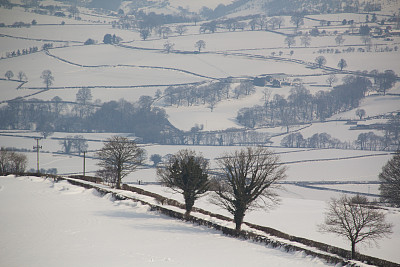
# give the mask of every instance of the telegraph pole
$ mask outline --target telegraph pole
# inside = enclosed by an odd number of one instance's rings
[[[85,163],[86,155],[86,151],[83,151],[83,177],[85,177]]]
[[[32,149],[36,149],[37,153],[37,171],[38,175],[40,173],[39,162],[39,150],[42,149],[42,146],[39,146],[39,140],[41,140],[41,138],[35,138],[35,139],[37,143],[37,145],[32,147],[34,148]]]

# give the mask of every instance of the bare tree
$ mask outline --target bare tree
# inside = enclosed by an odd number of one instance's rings
[[[382,171],[379,175],[379,179],[381,182],[379,189],[380,190],[381,198],[383,201],[391,204],[397,207],[400,207],[400,151],[397,151],[393,158],[388,161],[384,167],[383,165]]]
[[[378,240],[389,235],[392,231],[392,224],[385,222],[385,214],[375,208],[371,207],[366,197],[357,195],[352,197],[348,197],[344,195],[339,199],[332,199],[329,204],[324,223],[318,226],[319,230],[322,232],[334,233],[347,239],[351,242],[351,258],[355,260],[356,254],[356,244],[364,242],[368,242],[372,241],[376,244]]]
[[[339,67],[341,71],[345,68],[347,67],[347,63],[344,59],[340,59],[337,66]]]
[[[326,60],[324,56],[319,56],[315,58],[315,62],[316,62],[319,68],[320,68],[325,65],[327,61]]]
[[[306,34],[300,38],[301,42],[301,44],[305,46],[306,47],[308,47],[311,43],[311,38],[308,33]]]
[[[64,153],[68,154],[72,152],[73,150],[79,153],[79,156],[84,150],[85,152],[88,148],[87,140],[81,135],[70,136],[70,135],[59,141],[59,143],[62,147],[64,151]]]
[[[59,143],[62,147],[64,151],[64,153],[69,154],[71,151],[73,143],[73,136],[66,136],[64,139],[59,141]]]
[[[343,35],[339,35],[335,37],[335,41],[338,46],[339,46],[344,43],[345,39],[344,40]]]
[[[14,73],[10,70],[9,70],[5,73],[5,77],[9,80],[14,77]]]
[[[92,107],[88,105],[92,99],[91,89],[85,87],[80,89],[79,89],[76,95],[76,102],[80,105],[75,106],[75,109],[79,112],[79,116],[82,118],[85,116],[89,115],[92,109]]]
[[[167,39],[168,37],[172,32],[171,28],[169,27],[162,27],[161,29],[162,37],[163,39]]]
[[[153,154],[150,156],[150,160],[153,161],[153,166],[157,166],[162,160],[162,159],[161,155],[157,154]]]
[[[103,168],[103,170],[113,173],[114,177],[116,177],[116,188],[119,189],[121,188],[121,180],[130,173],[134,171],[144,161],[145,151],[137,146],[136,142],[132,141],[125,137],[118,136],[114,136],[109,138],[104,142],[104,146],[96,154],[99,160],[98,165]]]
[[[295,38],[291,36],[287,36],[284,41],[288,46],[290,49],[291,47],[292,46],[296,44]]]
[[[257,19],[255,18],[254,18],[249,22],[250,28],[253,32],[256,28],[257,23]]]
[[[168,41],[166,42],[165,42],[163,46],[164,46],[164,50],[168,53],[170,53],[170,52],[173,48],[175,44]]]
[[[296,29],[300,28],[299,27],[299,26],[304,25],[304,15],[300,13],[295,13],[297,14],[292,15],[290,21],[290,22],[296,26]]]
[[[22,173],[25,171],[27,163],[27,156],[24,154],[19,153],[15,152],[11,152],[10,157],[11,167],[10,171],[17,174]]]
[[[51,103],[52,109],[52,110],[55,114],[56,117],[60,117],[59,116],[63,111],[66,107],[66,104],[62,102],[62,99],[58,96],[56,96],[51,99],[52,105]]]
[[[397,76],[393,70],[386,70],[382,73],[378,73],[376,77],[375,77],[378,88],[379,91],[384,93],[384,95],[386,95],[386,91],[392,88],[396,82],[397,78]]]
[[[41,79],[43,79],[43,83],[45,84],[47,89],[53,84],[54,80],[54,78],[51,71],[49,70],[45,70],[42,72]]]
[[[285,22],[285,19],[282,17],[277,17],[277,22],[276,20],[279,30],[281,27],[282,26],[283,26]]]
[[[337,78],[336,75],[332,74],[330,74],[327,79],[326,81],[328,82],[329,86],[333,86],[331,85],[339,80]]]
[[[366,111],[363,109],[358,109],[356,110],[356,114],[360,119],[361,121],[362,119],[366,114]]]
[[[234,221],[236,225],[236,230],[240,231],[245,214],[249,209],[264,208],[270,207],[278,202],[277,194],[273,189],[278,187],[277,182],[285,178],[285,168],[278,164],[279,158],[266,148],[261,147],[253,148],[249,147],[226,155],[218,159],[218,163],[222,170],[220,177],[217,182],[216,195],[212,202],[225,209],[234,216]]]
[[[17,76],[19,81],[26,81],[28,80],[27,76],[23,71],[19,71],[18,75]]]
[[[182,35],[187,32],[187,28],[183,25],[178,25],[177,27],[176,25],[175,31],[180,35]]]
[[[76,152],[78,152],[79,155],[83,152],[87,150],[88,148],[87,140],[81,135],[77,135],[73,137],[75,138],[74,139],[72,145]]]
[[[197,154],[191,150],[185,149],[177,152],[176,154],[171,156],[164,166],[157,168],[157,174],[162,184],[183,195],[185,202],[186,216],[189,216],[196,200],[201,196],[208,191],[209,183],[208,175],[209,161],[202,156]]]
[[[142,39],[143,40],[149,39],[148,38],[151,34],[150,30],[147,28],[143,28],[139,30],[140,36]]]
[[[195,47],[197,48],[199,53],[202,51],[200,50],[206,47],[206,44],[204,40],[200,40],[195,43]]]
[[[10,151],[2,147],[0,149],[0,175],[3,175],[9,173],[13,173],[17,174],[22,173],[25,171],[27,163],[27,158],[25,154],[18,153],[13,151]]]
[[[364,35],[360,37],[362,38],[361,39],[364,44],[365,45],[367,46],[371,44],[372,42],[372,40],[370,36],[368,35]]]
[[[278,23],[278,18],[276,17],[272,17],[268,22],[271,26],[271,27],[273,31],[276,27]]]

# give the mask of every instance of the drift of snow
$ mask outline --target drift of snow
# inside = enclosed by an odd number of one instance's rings
[[[0,178],[0,215],[0,266],[7,266],[263,266],[267,264],[271,266],[321,266],[325,265],[321,260],[305,256],[301,253],[289,254],[279,250],[266,247],[262,245],[226,237],[219,232],[166,217],[150,211],[148,207],[131,201],[115,201],[109,194],[102,197],[93,189],[87,190],[64,181],[56,183],[41,178],[31,177],[16,178],[9,176]]]

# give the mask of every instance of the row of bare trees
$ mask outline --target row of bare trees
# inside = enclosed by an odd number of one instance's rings
[[[188,149],[181,150],[167,158],[157,169],[157,174],[162,184],[182,195],[185,203],[186,217],[190,215],[196,201],[207,193],[211,196],[210,201],[226,210],[232,214],[236,231],[240,231],[246,214],[250,210],[261,208],[265,209],[277,204],[279,199],[276,191],[280,186],[279,182],[286,178],[285,169],[279,161],[279,157],[271,151],[262,147],[253,148],[249,147],[225,154],[216,160],[219,168],[214,178],[210,174],[210,162],[199,153]],[[325,221],[317,227],[323,232],[334,233],[349,240],[351,244],[351,253],[350,258],[356,258],[356,244],[364,242],[376,241],[389,235],[392,231],[393,225],[385,221],[385,214],[370,203],[366,197],[357,195],[353,197],[342,196],[338,199],[332,199],[327,210]],[[134,142],[124,137],[114,136],[106,141],[102,149],[97,154],[100,160],[99,165],[103,168],[97,173],[107,178],[113,177],[116,187],[121,188],[121,179],[137,168],[143,161],[145,151]],[[382,177],[393,176],[393,169],[383,172]],[[396,167],[394,175],[400,180],[398,171]],[[398,164],[390,161],[389,167]]]
[[[384,133],[383,137],[371,131],[364,133],[360,133],[357,138],[357,139],[352,142],[342,142],[342,141],[332,137],[326,133],[316,133],[308,138],[304,138],[300,132],[292,133],[285,136],[281,141],[281,146],[293,148],[328,148],[349,149],[372,150],[385,150],[392,151],[400,148],[400,141],[398,134],[400,127],[398,122],[399,119],[394,120],[392,125],[390,121],[383,127]]]
[[[248,147],[239,151],[224,155],[217,160],[221,171],[217,178],[210,180],[209,171],[209,161],[200,154],[188,149],[181,150],[167,159],[164,163],[157,168],[157,174],[162,184],[182,194],[184,198],[187,217],[190,213],[196,200],[210,190],[214,190],[215,196],[212,201],[229,211],[233,215],[236,226],[236,230],[240,230],[245,215],[248,209],[266,207],[268,202],[277,203],[277,194],[273,189],[279,188],[278,181],[285,179],[285,168],[279,164],[279,158],[269,150],[261,147],[255,148]],[[121,136],[115,136],[105,141],[103,148],[96,155],[100,160],[98,164],[102,168],[98,174],[108,179],[112,177],[117,188],[121,188],[121,179],[136,169],[144,160],[145,151],[133,141]]]
[[[255,88],[251,81],[243,81],[233,88],[231,83],[221,82],[211,83],[204,85],[187,86],[169,87],[165,90],[163,96],[164,100],[164,104],[171,106],[173,105],[180,106],[206,105],[212,110],[218,102],[227,99],[233,98],[237,99],[241,97],[250,95],[255,92]]]

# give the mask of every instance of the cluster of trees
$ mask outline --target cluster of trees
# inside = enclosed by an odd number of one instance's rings
[[[279,199],[276,190],[279,186],[279,182],[286,178],[285,169],[280,163],[279,158],[271,151],[262,147],[253,148],[249,147],[222,156],[216,160],[220,170],[216,176],[211,178],[209,161],[200,154],[188,149],[181,150],[167,158],[157,169],[157,174],[161,183],[176,192],[182,194],[185,203],[186,217],[189,217],[196,201],[207,193],[211,195],[211,202],[223,208],[233,215],[236,231],[240,231],[246,214],[250,209],[268,208],[277,203]],[[338,199],[332,199],[329,204],[324,222],[317,227],[323,232],[334,233],[348,239],[351,244],[351,258],[356,260],[356,244],[365,242],[376,241],[389,235],[392,231],[393,225],[385,221],[385,214],[371,205],[366,197],[357,195],[353,197],[342,196]],[[97,154],[99,161],[98,165],[103,168],[98,173],[104,177],[112,177],[117,188],[121,188],[122,178],[136,169],[143,161],[145,153],[135,142],[124,137],[114,136],[106,141],[103,147]],[[388,162],[380,176],[388,190],[395,190],[393,194],[389,194],[390,200],[397,200],[396,205],[399,205],[397,196],[400,189],[399,184],[400,179],[399,166],[400,154],[396,154],[394,158]],[[390,186],[395,178],[398,188]]]
[[[154,30],[154,34],[164,38],[168,38],[168,36],[174,32],[167,24],[176,23],[181,23],[188,22],[192,20],[189,16],[181,15],[170,15],[158,14],[151,12],[147,14],[141,10],[139,11],[132,11],[129,15],[125,15],[121,16],[119,20],[112,23],[112,28],[133,29],[137,29],[139,32],[142,39],[145,40],[152,35]],[[181,35],[187,31],[186,26],[180,25],[175,27],[175,32]]]
[[[270,15],[291,15],[301,10],[305,14],[313,14],[336,13],[357,13],[363,11],[368,12],[377,11],[381,10],[381,3],[362,2],[351,0],[336,1],[328,0],[273,0],[264,4],[263,9]]]
[[[67,132],[89,132],[93,131],[118,132],[134,133],[147,142],[156,142],[162,140],[162,135],[168,135],[170,131],[175,131],[175,128],[171,126],[168,120],[165,111],[159,108],[151,107],[151,97],[142,97],[138,103],[133,103],[123,100],[94,104],[90,101],[91,97],[88,93],[88,88],[78,91],[76,102],[65,102],[58,96],[49,101],[34,99],[9,102],[7,105],[0,108],[0,117],[5,119],[0,120],[0,128],[5,129],[31,129],[36,125],[36,131],[45,132],[52,132],[56,131]]]
[[[14,22],[13,24],[8,27],[16,28],[29,27],[32,25],[30,23],[18,22]]]
[[[349,149],[372,150],[392,150],[398,148],[399,140],[396,140],[394,135],[389,131],[389,126],[385,131],[385,135],[383,136],[378,135],[373,132],[364,133],[360,133],[357,138],[353,143],[347,142],[342,142],[336,138],[332,138],[329,134],[325,133],[317,133],[308,138],[304,138],[302,134],[298,132],[289,134],[284,137],[281,141],[281,146],[293,148],[328,148]]]
[[[10,52],[6,52],[6,57],[9,58],[18,56],[23,55],[25,55],[37,52],[39,51],[38,47],[34,46],[36,47],[30,47],[26,49],[19,50]]]
[[[266,16],[256,15],[258,16],[253,16],[249,19],[248,17],[234,18],[213,20],[202,24],[199,30],[200,33],[215,33],[219,29],[225,29],[229,31],[235,31],[239,29],[243,31],[248,27],[251,31],[260,30],[260,31],[267,30],[274,30],[277,28],[281,28],[284,24],[286,20],[282,17],[272,17],[268,19]],[[245,21],[250,20],[247,22]]]
[[[23,71],[19,71],[17,75],[17,79],[20,81],[27,81],[27,79],[28,79],[26,75]],[[10,70],[8,70],[5,74],[4,76],[9,80],[13,78],[14,77],[14,73]]]
[[[255,148],[249,147],[223,156],[217,160],[221,171],[214,180],[210,178],[209,169],[209,161],[205,159],[202,155],[190,150],[182,150],[169,158],[162,166],[158,167],[157,172],[159,178],[162,184],[183,195],[185,201],[186,213],[187,217],[190,213],[196,200],[207,192],[212,191],[212,202],[220,206],[233,215],[237,231],[240,231],[245,215],[249,209],[262,208],[267,208],[277,203],[277,194],[275,190],[278,186],[278,182],[285,178],[285,168],[279,164],[279,158],[266,148],[259,147]]]
[[[346,149],[350,148],[350,143],[344,143],[337,139],[326,133],[316,133],[308,138],[304,138],[301,133],[297,132],[298,133],[292,133],[285,136],[281,141],[281,146],[293,148],[303,148],[307,147],[312,148],[337,148]]]
[[[87,141],[82,135],[78,135],[72,136],[69,135],[59,141],[59,143],[62,147],[64,153],[68,154],[74,151],[78,153],[79,155],[84,152],[87,151],[88,147]]]
[[[108,44],[117,44],[121,42],[122,40],[122,38],[117,36],[114,33],[113,35],[109,34],[105,34],[103,39],[103,43]],[[92,41],[89,41],[89,38],[85,43],[85,45],[91,44],[95,44],[90,42]]]
[[[190,131],[184,132],[179,131],[171,132],[169,136],[163,139],[163,143],[168,144],[202,145],[217,146],[247,145],[264,145],[269,142],[270,134],[254,131],[245,131],[238,129],[233,128],[222,131],[212,131],[210,132],[202,131],[202,127],[196,126],[192,127]]]
[[[5,148],[1,147],[0,152],[0,175],[4,175],[10,173],[15,173],[17,174],[22,173],[25,171],[27,163],[27,159],[26,155],[13,151],[8,150]]]
[[[6,57],[9,58],[24,55],[26,55],[40,51],[39,50],[39,48],[35,46],[33,47],[31,47],[24,49],[21,50],[19,49],[15,51],[10,52],[6,52]],[[53,47],[53,44],[51,43],[46,43],[42,46],[42,50],[45,50],[49,49]]]
[[[336,86],[329,92],[324,91],[320,91],[313,95],[301,84],[297,85],[291,89],[290,94],[287,99],[280,95],[274,95],[273,100],[266,99],[263,106],[256,106],[239,110],[237,117],[237,121],[241,124],[247,127],[253,128],[257,126],[269,126],[284,125],[289,131],[289,126],[298,123],[307,123],[315,120],[322,121],[335,114],[352,109],[357,108],[361,99],[365,97],[366,92],[371,88],[372,84],[368,78],[350,75],[343,78],[344,84]]]
[[[12,8],[14,4],[10,3],[10,1],[8,0],[1,0],[0,3],[0,7],[9,8],[11,9]]]
[[[205,85],[188,86],[168,87],[164,92],[163,96],[165,105],[189,106],[202,104],[203,105],[208,105],[211,110],[213,110],[214,106],[219,102],[225,99],[235,98],[237,99],[244,96],[250,95],[255,92],[255,88],[252,82],[248,81],[242,81],[239,85],[233,88],[231,87],[231,83],[221,82],[210,83]]]
[[[391,145],[392,141],[389,137],[388,135],[384,136],[381,136],[377,135],[373,132],[369,132],[367,133],[363,133],[359,134],[356,141],[355,140],[356,146],[357,148],[363,150],[383,150],[388,149]]]
[[[376,92],[381,92],[385,95],[387,90],[391,89],[395,84],[397,79],[397,76],[393,70],[386,70],[382,72],[377,71],[376,69],[369,72],[369,75],[373,77],[374,84]]]

